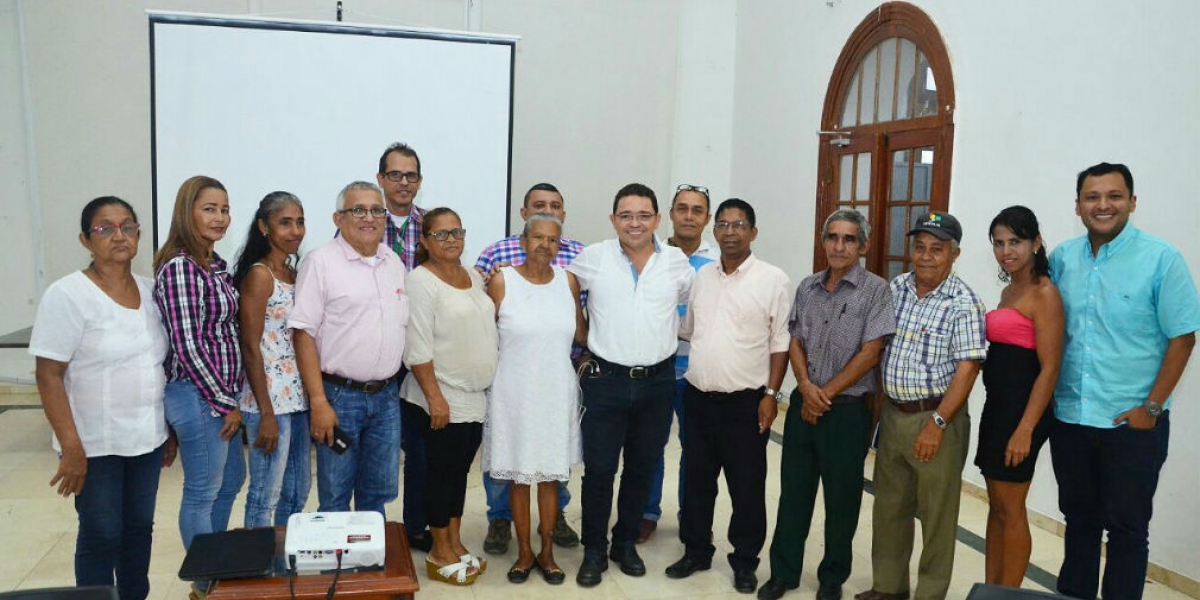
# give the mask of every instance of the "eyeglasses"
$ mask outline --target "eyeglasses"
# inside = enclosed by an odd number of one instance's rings
[[[382,207],[376,207],[368,208],[356,206],[352,208],[344,209],[337,211],[340,214],[346,214],[348,213],[359,219],[367,219],[369,214],[369,218],[374,219],[381,218],[387,214],[387,210]]]
[[[132,237],[138,235],[140,231],[140,224],[135,222],[118,225],[103,225],[90,228],[89,231],[94,233],[103,238],[109,238],[114,236],[118,230],[127,237]]]
[[[708,188],[701,186],[696,186],[688,184],[682,184],[677,187],[677,193],[687,191],[693,191],[704,194],[707,198],[709,196],[709,192]]]
[[[741,220],[735,221],[716,221],[713,227],[714,231],[732,230],[741,231],[749,230],[751,226],[747,221]]]
[[[636,220],[639,224],[649,224],[657,215],[654,213],[642,212],[640,213],[620,213],[616,215],[618,221],[624,224],[628,224]]]
[[[433,231],[428,233],[429,236],[440,242],[448,239],[452,237],[459,240],[465,240],[466,229],[462,228],[453,228],[453,229]]]
[[[384,174],[387,179],[394,182],[399,182],[405,179],[412,183],[418,182],[422,179],[422,175],[420,173],[412,171],[389,171]]]

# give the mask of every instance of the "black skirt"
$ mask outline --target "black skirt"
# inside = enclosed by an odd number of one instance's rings
[[[1034,383],[1040,372],[1040,363],[1035,350],[1009,344],[992,342],[989,346],[982,377],[986,390],[986,399],[979,425],[979,439],[975,462],[987,479],[1010,482],[1031,482],[1038,454],[1048,438],[1054,422],[1053,399],[1032,432],[1029,456],[1015,467],[1005,466],[1005,452],[1009,441],[1024,415]]]

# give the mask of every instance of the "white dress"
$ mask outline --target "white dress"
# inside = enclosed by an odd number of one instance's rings
[[[483,468],[493,479],[514,481],[521,484],[569,480],[571,466],[581,461],[581,441],[579,430],[578,388],[570,356],[575,327],[575,304],[566,273],[559,267],[553,267],[554,277],[548,284],[532,284],[511,267],[501,269],[504,275],[505,295],[499,309],[499,361],[489,396],[483,436]]]

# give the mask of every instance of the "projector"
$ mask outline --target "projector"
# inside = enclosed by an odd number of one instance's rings
[[[383,516],[377,511],[359,512],[333,512],[295,513],[289,518],[286,532],[285,551],[290,564],[293,560],[297,572],[333,570],[338,568],[338,551],[342,552],[340,565],[342,569],[383,566],[385,557],[385,530]]]

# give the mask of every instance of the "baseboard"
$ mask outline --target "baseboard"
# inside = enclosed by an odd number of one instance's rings
[[[1147,575],[1148,579],[1189,596],[1200,599],[1200,581],[1187,576],[1152,562],[1147,565]],[[1061,538],[1064,534],[1065,524],[1056,519],[1029,509],[1027,513],[1030,524],[1041,529],[1049,532]],[[980,499],[986,502],[988,498],[986,488],[963,479],[963,493]],[[1102,553],[1106,550],[1102,547]]]
[[[0,395],[33,394],[38,393],[37,387],[33,385],[0,381]]]

